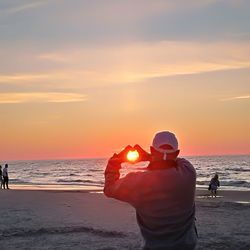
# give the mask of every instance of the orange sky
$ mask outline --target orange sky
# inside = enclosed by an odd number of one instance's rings
[[[133,145],[137,143],[148,149],[156,132],[163,130],[175,132],[178,138],[182,155],[250,154],[250,118],[249,114],[250,102],[250,49],[249,32],[250,18],[247,1],[219,1],[209,0],[198,3],[194,1],[137,1],[139,2],[105,0],[101,4],[96,1],[87,2],[76,0],[74,4],[66,1],[21,1],[15,4],[4,4],[0,16],[0,31],[3,35],[0,42],[0,56],[5,59],[0,61],[0,100],[1,128],[0,161],[20,159],[47,159],[97,157],[108,157],[128,144]]]

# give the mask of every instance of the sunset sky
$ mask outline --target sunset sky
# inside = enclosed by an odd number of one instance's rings
[[[250,1],[238,0],[138,0],[134,1],[126,0],[72,0],[0,0],[0,160],[108,157],[128,144],[134,145],[138,143],[148,150],[155,132],[162,130],[169,130],[177,134],[182,155],[250,154]]]

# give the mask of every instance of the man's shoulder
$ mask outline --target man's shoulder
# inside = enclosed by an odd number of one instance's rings
[[[188,169],[193,172],[196,173],[196,171],[194,167],[191,162],[184,158],[177,158],[177,167],[184,168]]]
[[[193,166],[191,162],[184,158],[177,158],[176,162],[177,160],[177,164],[180,164],[189,166]]]

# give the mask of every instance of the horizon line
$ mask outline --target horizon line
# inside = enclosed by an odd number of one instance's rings
[[[104,157],[82,157],[62,158],[47,158],[29,159],[19,159],[3,160],[0,161],[4,162],[8,162],[25,161],[55,161],[72,160],[96,160],[100,159],[105,160],[110,158],[111,157],[106,157],[102,156]],[[191,155],[182,155],[178,158],[189,157],[208,157],[233,156],[250,156],[250,153],[244,153],[240,154],[209,154],[195,155],[189,154]],[[4,165],[3,163],[2,165]]]

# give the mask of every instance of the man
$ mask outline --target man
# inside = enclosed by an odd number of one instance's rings
[[[5,190],[5,185],[7,189],[9,189],[8,184],[8,179],[9,181],[8,174],[8,164],[5,164],[5,166],[3,170],[3,187]]]
[[[174,134],[168,131],[164,131],[156,134],[150,148],[151,154],[143,150],[138,144],[133,147],[128,146],[121,152],[110,158],[105,173],[105,183],[104,192],[106,196],[130,203],[135,208],[138,224],[145,242],[144,250],[168,250],[166,249],[183,250],[194,249],[197,241],[197,234],[195,224],[195,204],[194,200],[195,196],[196,172],[191,163],[182,158],[177,158],[179,154],[178,142]],[[138,150],[139,156],[138,161],[150,161],[146,171],[131,173],[120,179],[121,163],[126,162],[126,155],[130,149]]]

